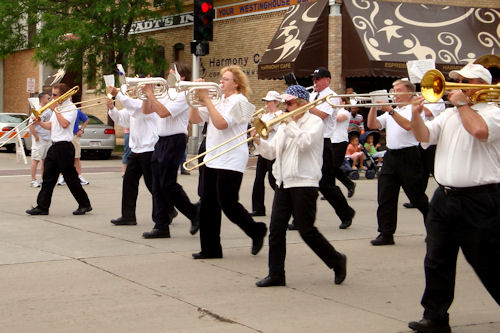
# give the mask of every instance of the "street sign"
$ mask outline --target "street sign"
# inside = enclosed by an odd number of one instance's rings
[[[35,93],[35,90],[36,82],[35,78],[27,78],[27,92],[30,93]]]

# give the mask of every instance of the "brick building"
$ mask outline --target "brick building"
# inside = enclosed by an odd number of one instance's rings
[[[302,0],[253,0],[249,1],[215,0],[216,17],[214,23],[214,41],[210,43],[210,54],[201,58],[200,76],[209,81],[218,82],[218,74],[221,68],[228,64],[239,64],[248,75],[253,93],[250,99],[258,107],[262,106],[261,98],[269,90],[283,91],[287,86],[281,76],[274,79],[259,79],[259,67],[268,47],[275,36],[291,5],[299,4],[305,6],[312,2],[324,2],[327,13],[327,32],[322,51],[326,53],[327,64],[332,74],[332,89],[340,94],[347,86],[354,86],[359,93],[369,89],[384,88],[396,77],[405,76],[406,64],[400,60],[403,55],[409,60],[416,59],[416,51],[394,51],[395,60],[388,59],[370,60],[374,53],[370,46],[399,42],[410,50],[412,41],[400,37],[405,34],[410,36],[413,32],[395,22],[394,13],[401,16],[405,6],[414,6],[409,9],[413,13],[419,10],[424,11],[421,18],[423,23],[431,10],[436,15],[433,5],[457,7],[459,12],[467,13],[469,19],[484,22],[494,29],[490,36],[483,36],[485,47],[474,51],[467,51],[465,56],[457,55],[456,64],[451,62],[448,70],[471,61],[471,54],[477,57],[487,53],[499,53],[500,37],[497,33],[500,20],[496,15],[486,13],[492,8],[500,8],[499,0],[478,0],[473,3],[474,8],[485,8],[479,18],[468,0],[414,0],[406,1]],[[0,108],[6,112],[27,111],[26,98],[30,96],[25,89],[27,78],[36,78],[36,92],[42,88],[43,78],[47,76],[48,69],[31,61],[32,50],[23,50],[12,55],[0,62]],[[183,13],[163,17],[159,20],[136,21],[134,28],[136,33],[149,35],[156,39],[163,48],[167,63],[177,60],[191,63],[190,44],[192,40],[192,1],[185,1]],[[354,15],[364,15],[353,11],[376,5],[379,14],[363,18],[369,23],[365,31],[357,27],[357,32],[347,35],[346,22],[351,22]],[[366,74],[355,73],[345,65],[351,58],[346,59],[346,47],[355,51],[354,56],[366,52]],[[461,32],[457,41],[443,37],[443,43],[457,43],[449,47],[456,49],[470,42]],[[88,111],[103,120],[107,119],[105,107],[97,107]],[[93,91],[88,89],[84,82],[82,100],[94,97]],[[415,31],[422,28],[419,19],[406,19],[406,23],[415,25]],[[436,63],[446,55],[438,53],[438,49],[434,47],[434,52],[430,51],[436,58]],[[310,68],[317,67],[316,57],[309,56]],[[458,25],[466,23],[465,15],[460,18],[454,18]],[[369,19],[379,20],[370,28]],[[445,11],[437,13],[447,20]],[[374,40],[382,35],[388,40]],[[301,83],[308,82],[297,77]],[[391,67],[400,71],[390,71]],[[470,31],[474,38],[476,32]],[[434,33],[424,32],[426,36]],[[385,66],[385,70],[376,66]],[[438,26],[437,22],[429,22]],[[471,25],[466,25],[469,30]]]

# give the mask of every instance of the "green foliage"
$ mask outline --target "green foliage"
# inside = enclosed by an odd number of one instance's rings
[[[143,74],[162,72],[166,65],[164,59],[154,59],[158,45],[155,40],[143,34],[130,34],[133,21],[161,17],[160,11],[179,12],[182,8],[182,0],[168,0],[156,1],[157,8],[152,6],[152,0],[8,0],[2,0],[0,4],[0,57],[5,57],[16,50],[27,47],[35,47],[35,59],[56,68],[64,67],[69,71],[78,72],[82,71],[87,82],[104,84],[97,76],[116,72],[116,64],[121,63],[130,74],[139,71]],[[39,27],[35,30],[28,42],[28,25]]]

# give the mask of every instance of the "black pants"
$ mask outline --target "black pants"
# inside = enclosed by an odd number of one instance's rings
[[[335,178],[339,180],[346,188],[351,189],[354,187],[354,183],[340,167],[342,165],[348,145],[348,141],[343,141],[345,142],[332,143],[333,152],[334,156],[334,165],[336,166],[334,170]]]
[[[429,319],[448,323],[448,310],[454,298],[454,293],[457,255],[460,247],[466,259],[471,265],[488,291],[500,306],[500,191],[469,194],[463,195],[448,195],[439,187],[435,192],[430,205],[430,210],[426,221],[427,239],[426,237],[427,249],[424,265],[425,265],[426,286],[421,303],[425,309],[424,317]]]
[[[266,159],[259,155],[257,160],[256,171],[252,194],[252,207],[253,211],[264,213],[266,211],[264,202],[265,196],[265,177],[267,172],[269,184],[274,191],[276,185],[276,181],[272,173],[272,167],[275,160],[270,160]]]
[[[131,152],[128,157],[126,170],[123,178],[122,191],[122,217],[129,219],[136,219],[136,203],[138,195],[140,178],[143,177],[146,186],[151,194],[152,192],[152,182],[151,159],[153,152],[149,152],[137,153]]]
[[[63,141],[54,143],[49,149],[44,164],[43,183],[37,199],[37,203],[38,207],[44,210],[48,210],[50,206],[54,188],[56,185],[59,174],[62,173],[66,183],[77,203],[79,208],[86,208],[91,206],[89,199],[79,180],[77,172],[74,166],[74,162],[75,150],[72,142]]]
[[[424,182],[424,189],[426,189],[428,184],[428,180],[430,175],[434,175],[434,165],[435,159],[436,145],[432,145],[430,146],[426,149],[424,149],[419,145],[423,162]]]
[[[286,273],[284,268],[286,252],[286,232],[289,219],[293,215],[295,223],[303,240],[329,268],[333,268],[342,257],[314,225],[316,213],[316,204],[319,190],[315,187],[298,187],[285,189],[281,187],[275,190],[270,226],[269,245],[269,275],[274,276],[282,276]]]
[[[423,174],[423,165],[418,145],[406,148],[387,151],[384,157],[384,163],[378,178],[378,207],[377,211],[378,227],[378,231],[383,234],[392,235],[395,233],[397,224],[397,206],[401,186],[408,197],[415,207],[419,209],[425,220],[428,210],[428,198],[425,193]]]
[[[348,220],[353,218],[355,212],[348,204],[346,199],[338,186],[335,185],[335,169],[340,167],[345,155],[339,156],[335,156],[333,146],[330,139],[324,139],[323,159],[322,172],[322,177],[319,183],[319,190],[334,209],[337,215],[340,219],[342,221]]]
[[[203,188],[204,191],[201,198],[200,219],[200,234],[201,252],[206,255],[211,256],[222,256],[222,249],[220,241],[221,217],[222,210],[229,220],[237,225],[252,239],[261,236],[265,229],[265,224],[256,223],[248,212],[239,202],[239,191],[241,184],[243,173],[230,170],[217,169],[205,167],[205,174]]]
[[[204,165],[200,167],[199,168],[198,188],[198,195],[201,199],[203,191],[204,175],[206,166]],[[198,154],[203,154],[206,150],[206,137],[204,137],[200,145],[198,152]],[[198,159],[198,163],[202,163],[203,161],[203,157],[199,158]]]
[[[191,220],[195,218],[198,212],[196,206],[191,203],[187,195],[180,184],[177,183],[177,178],[179,166],[183,158],[186,147],[186,138],[185,134],[176,134],[170,136],[160,137],[156,145],[152,156],[151,163],[153,178],[153,212],[152,216],[156,229],[167,229],[171,222],[169,214],[172,205],[176,207],[181,213]]]

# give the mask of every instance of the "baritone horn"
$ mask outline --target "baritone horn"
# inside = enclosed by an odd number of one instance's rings
[[[168,88],[167,92],[170,99],[175,100],[178,94],[178,93],[186,91],[186,100],[188,105],[195,108],[205,106],[201,101],[197,95],[197,90],[208,90],[209,97],[214,105],[218,104],[222,99],[223,92],[220,85],[216,83],[210,82],[203,82],[181,81],[180,76],[175,67],[175,73],[170,73],[167,79],[167,84]]]
[[[125,82],[120,88],[121,93],[132,98],[137,98],[142,100],[146,100],[147,98],[146,94],[143,91],[146,85],[153,85],[153,92],[156,98],[162,98],[166,97],[168,93],[168,89],[167,80],[161,77],[141,78],[135,78],[127,77]]]
[[[299,115],[316,106],[325,102],[334,106],[334,102],[330,99],[337,97],[333,94],[329,94],[302,106],[291,112],[286,112],[275,118],[266,122],[262,121],[262,119],[258,117],[254,117],[253,126],[247,130],[204,152],[195,156],[183,163],[183,168],[188,171],[196,169],[236,148],[253,140],[257,137],[260,137],[268,140],[269,134],[273,127],[295,116]],[[207,159],[193,166],[190,166],[191,163],[206,155],[243,136],[245,136],[254,130],[255,130],[256,134],[247,138],[248,139],[242,141]]]

